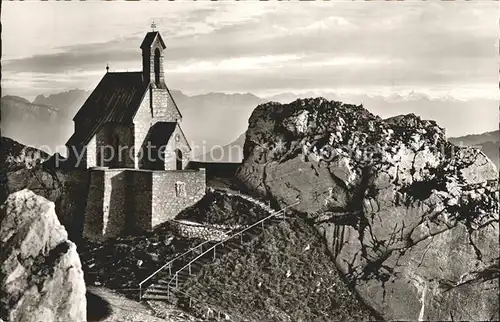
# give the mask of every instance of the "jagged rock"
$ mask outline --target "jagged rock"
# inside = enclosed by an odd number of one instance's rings
[[[76,245],[67,239],[67,232],[59,222],[54,210],[54,204],[28,190],[22,190],[9,196],[1,208],[0,215],[0,241],[1,245],[0,270],[1,285],[0,316],[4,321],[21,321],[25,322],[34,321],[86,321],[86,309],[85,286],[80,260],[76,250]]]
[[[285,105],[269,103],[258,106],[250,118],[244,150],[244,161],[237,173],[238,178],[249,188],[281,205],[291,205],[298,199],[302,201],[295,209],[308,214],[324,237],[339,269],[353,285],[362,298],[385,318],[391,320],[483,320],[498,319],[499,236],[498,231],[498,172],[493,163],[479,150],[454,146],[446,140],[445,131],[433,121],[423,120],[413,114],[398,116],[384,120],[370,113],[362,107],[317,98],[299,100]],[[284,148],[278,153],[272,148],[278,141]],[[473,293],[473,298],[466,297],[467,292]]]
[[[12,171],[24,168],[30,169],[44,162],[48,158],[48,154],[38,149],[26,146],[16,141],[6,137],[0,137],[0,144],[2,153],[0,155],[0,171],[3,172]]]
[[[81,197],[88,194],[89,176],[87,171],[79,169],[71,169],[64,167],[61,157],[56,154],[47,160],[48,155],[42,151],[19,143],[11,139],[3,137],[0,141],[0,204],[4,202],[9,195],[17,191],[28,189],[41,196],[55,203],[56,213],[60,221],[65,227],[72,241],[79,242],[83,229],[83,221],[86,199]]]
[[[77,242],[81,236],[83,229],[83,219],[86,201],[86,198],[81,196],[87,196],[89,181],[88,173],[83,170],[74,169],[70,171],[59,169],[48,169],[41,166],[37,166],[30,169],[24,168],[2,174],[0,189],[0,202],[3,202],[11,194],[24,189],[28,189],[45,198],[55,203],[56,213],[60,221],[65,227],[71,239]]]

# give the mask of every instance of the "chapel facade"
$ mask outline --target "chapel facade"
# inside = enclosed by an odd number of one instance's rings
[[[156,226],[175,217],[181,210],[193,204],[203,197],[206,187],[205,169],[187,169],[191,150],[189,143],[181,127],[182,116],[165,82],[164,62],[165,42],[158,31],[147,33],[140,47],[142,54],[142,71],[128,72],[107,72],[73,119],[75,132],[66,143],[68,151],[68,162],[77,168],[89,169],[90,177],[90,185],[85,214],[83,236],[92,239],[101,239],[143,230],[151,230]]]

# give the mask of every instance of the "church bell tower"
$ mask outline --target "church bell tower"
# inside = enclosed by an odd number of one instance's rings
[[[151,82],[152,85],[157,88],[161,88],[165,87],[163,59],[163,53],[166,48],[166,46],[159,32],[154,30],[155,26],[153,22],[153,31],[147,33],[140,47],[142,51],[142,64],[143,80],[146,82]]]

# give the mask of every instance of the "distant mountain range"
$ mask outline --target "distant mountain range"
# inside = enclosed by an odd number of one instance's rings
[[[499,153],[500,145],[500,133],[497,129],[497,131],[488,132],[481,134],[468,135],[454,138],[449,138],[449,141],[456,145],[461,146],[474,146],[480,149],[495,163],[496,167],[500,170],[500,151]]]
[[[213,148],[210,152],[196,157],[196,161],[207,162],[242,162],[243,158],[243,149],[246,137],[246,133],[242,133],[237,139],[230,143],[222,147]]]
[[[257,105],[269,101],[251,94],[235,94],[213,93],[192,96],[188,96],[179,91],[173,90],[171,93],[183,116],[182,127],[188,139],[193,142],[192,146],[194,155],[202,155],[210,151],[212,147],[220,148],[230,143],[242,133],[246,131],[249,117]]]
[[[237,94],[212,93],[189,96],[177,90],[170,90],[183,116],[182,127],[193,148],[196,159],[218,159],[222,157],[223,161],[239,161],[243,155],[235,155],[227,160],[227,152],[231,146],[243,146],[245,132],[248,126],[248,120],[256,105],[270,101],[285,103],[290,102],[300,97],[317,97],[318,93],[311,92],[301,94],[285,93],[264,98],[249,93]],[[47,151],[43,146],[48,146],[53,153],[56,146],[63,146],[73,131],[72,118],[92,92],[76,89],[61,93],[45,96],[39,95],[31,102],[23,98],[14,96],[5,96],[1,98],[2,118],[0,124],[2,134],[26,145],[37,147]],[[473,102],[450,99],[435,100],[421,94],[381,96],[359,95],[339,95],[335,93],[322,93],[322,96],[328,99],[364,105],[371,112],[384,118],[413,112],[426,119],[433,119],[452,133],[458,132],[457,128],[463,132],[478,133],[475,129],[481,129],[481,120],[491,122],[491,102],[478,100]],[[449,140],[462,140],[464,145],[484,143],[483,149],[493,159],[498,159],[498,131],[482,135],[458,137]],[[458,123],[470,127],[462,129],[456,126],[451,132],[447,129]],[[215,147],[212,156],[208,153]],[[236,147],[230,151],[236,151]]]
[[[5,96],[1,98],[1,111],[2,117],[0,123],[1,132],[2,136],[11,138],[25,145],[36,147],[53,154],[57,147],[63,147],[66,141],[73,132],[73,125],[72,118],[90,93],[82,90],[73,90],[70,91],[45,97],[40,95],[32,102],[20,97],[14,96]]]
[[[13,96],[5,96],[1,98],[2,119],[0,125],[3,136],[9,137],[26,145],[40,148],[45,151],[54,151],[57,146],[62,147],[74,131],[72,118],[83,104],[91,92],[80,90],[72,90],[67,92],[45,96],[39,95],[31,102],[21,97]],[[234,94],[212,93],[202,95],[188,96],[179,91],[173,90],[171,92],[183,116],[182,126],[193,148],[194,155],[202,155],[208,152],[215,146],[221,147],[229,143],[236,137],[246,130],[248,119],[256,105],[268,101],[251,94]]]

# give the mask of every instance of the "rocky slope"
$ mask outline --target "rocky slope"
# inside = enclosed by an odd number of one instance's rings
[[[244,162],[236,175],[250,189],[282,205],[301,200],[296,209],[308,217],[325,239],[336,265],[363,299],[386,319],[399,320],[479,320],[498,319],[498,277],[499,267],[498,220],[498,173],[493,163],[480,150],[455,146],[448,142],[443,129],[433,121],[423,120],[412,114],[383,119],[373,115],[363,107],[318,98],[300,100],[284,105],[273,103],[259,105],[250,117],[244,150]]]
[[[0,257],[0,274],[1,284],[0,317],[5,321],[86,321],[86,309],[85,286],[80,260],[77,253],[75,244],[68,240],[66,231],[57,218],[54,209],[54,204],[28,190],[23,190],[11,195],[0,209],[0,241],[2,251]]]
[[[7,137],[1,137],[0,140],[1,151],[0,156],[0,166],[1,164],[0,172],[4,173],[6,172],[13,171],[25,168],[27,169],[31,169],[48,159],[48,154],[40,150],[22,144]]]

